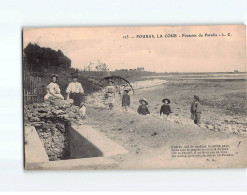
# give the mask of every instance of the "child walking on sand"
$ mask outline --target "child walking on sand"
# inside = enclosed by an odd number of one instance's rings
[[[168,99],[163,99],[162,102],[164,103],[161,107],[160,112],[160,116],[164,115],[167,116],[171,113],[172,113],[170,106],[171,105],[167,105],[170,104],[170,100]]]
[[[122,106],[124,111],[128,111],[128,107],[130,106],[130,96],[128,94],[129,90],[124,90],[124,94],[122,98]]]
[[[196,95],[194,95],[194,100],[191,105],[191,117],[195,124],[200,125],[201,121],[201,106],[199,97]]]
[[[142,115],[150,114],[148,107],[147,108],[148,103],[146,99],[143,99],[139,100],[140,103],[141,104],[138,108],[137,112]]]

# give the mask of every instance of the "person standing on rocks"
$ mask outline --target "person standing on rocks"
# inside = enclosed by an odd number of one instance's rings
[[[44,96],[44,100],[49,100],[47,99],[54,98],[63,99],[65,98],[61,95],[60,91],[61,93],[61,91],[58,84],[57,83],[58,75],[53,74],[51,77],[51,81],[46,88],[47,94]]]
[[[194,95],[194,100],[191,105],[191,117],[195,124],[200,125],[201,121],[201,106],[199,97],[196,95]]]
[[[84,89],[82,87],[81,83],[78,82],[78,74],[73,74],[72,76],[73,82],[69,83],[69,84],[66,90],[67,95],[67,99],[71,99],[73,100],[73,104],[76,106],[80,107],[81,106],[82,98],[82,94],[84,94]]]

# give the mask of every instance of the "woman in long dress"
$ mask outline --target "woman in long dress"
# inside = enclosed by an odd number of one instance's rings
[[[58,75],[54,75],[54,73],[51,78],[51,82],[47,85],[46,89],[47,93],[44,97],[44,100],[49,100],[47,99],[54,98],[63,99],[65,98],[61,95],[61,91],[58,84],[57,85],[57,81]]]

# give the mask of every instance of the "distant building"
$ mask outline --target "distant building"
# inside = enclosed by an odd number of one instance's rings
[[[234,73],[238,73],[239,71],[238,70],[234,70]]]
[[[140,71],[144,71],[144,67],[137,67],[137,69],[135,70]]]

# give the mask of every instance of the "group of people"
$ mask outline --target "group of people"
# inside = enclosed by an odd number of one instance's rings
[[[200,100],[198,96],[196,95],[194,95],[194,101],[192,102],[190,111],[191,113],[191,118],[194,122],[194,123],[199,125],[200,123],[201,109]],[[106,91],[105,96],[108,101],[108,105],[110,110],[112,110],[114,106],[115,94],[115,88],[113,84],[114,83],[110,81],[108,86],[106,87]],[[160,116],[168,116],[172,113],[170,105],[169,105],[171,101],[168,99],[166,98],[162,100],[163,104],[160,109]],[[147,105],[148,105],[148,101],[145,99],[140,99],[139,102],[140,104],[137,110],[137,112],[141,115],[145,115],[150,114],[150,112]],[[122,98],[122,107],[124,111],[128,111],[128,109],[130,106],[130,97],[128,93],[129,93],[130,89],[124,89],[123,92],[124,92]]]
[[[69,83],[67,88],[66,91],[67,95],[66,99],[72,99],[74,105],[80,107],[80,108],[83,113],[85,116],[86,108],[85,104],[82,100],[82,94],[84,94],[84,90],[82,86],[78,81],[78,74],[74,74],[73,73],[72,78],[73,81]],[[50,98],[54,98],[65,99],[61,93],[61,91],[58,84],[57,85],[58,75],[53,74],[51,78],[51,81],[48,85],[46,89],[47,93],[44,98],[45,100],[49,100]],[[194,121],[194,123],[199,125],[200,124],[201,114],[201,106],[199,97],[196,95],[194,95],[194,101],[192,102],[190,111],[191,113],[191,117]],[[116,92],[115,86],[114,86],[112,81],[109,81],[109,85],[106,87],[105,96],[106,99],[108,103],[109,109],[111,110],[113,109],[115,100]],[[121,98],[122,103],[122,107],[124,111],[128,111],[128,109],[130,106],[130,95],[128,94],[131,89],[126,86],[124,86],[123,90],[123,94]],[[160,116],[165,115],[163,116],[168,116],[172,113],[170,105],[170,100],[166,98],[162,100],[163,104],[160,109]],[[139,101],[140,105],[137,110],[137,112],[141,115],[145,115],[150,114],[150,112],[147,105],[148,105],[148,101],[145,99],[140,99]]]
[[[69,83],[67,88],[66,91],[67,96],[66,99],[72,99],[74,105],[80,107],[82,112],[83,112],[83,115],[85,115],[86,109],[86,107],[83,101],[82,100],[82,95],[84,94],[84,90],[81,84],[81,83],[78,82],[78,74],[73,74],[72,77],[72,82]],[[50,99],[54,98],[63,99],[63,100],[65,99],[61,92],[59,85],[57,83],[58,79],[58,75],[54,74],[51,77],[51,82],[47,85],[46,89],[47,93],[44,97],[44,100],[47,101]]]
[[[196,95],[194,95],[194,99],[191,105],[190,111],[191,113],[191,118],[194,122],[195,124],[200,125],[201,121],[201,106],[199,97]],[[162,100],[163,104],[160,109],[160,116],[165,115],[163,116],[167,116],[171,114],[172,113],[171,108],[169,104],[170,104],[170,100],[166,98]],[[147,106],[148,104],[147,100],[146,99],[142,99],[139,101],[141,105],[139,106],[137,111],[138,113],[143,115],[150,114],[150,112]]]
[[[167,116],[171,114],[172,113],[169,103],[170,105],[170,100],[166,98],[162,100],[163,104],[160,109],[160,116],[165,115],[163,116]],[[142,115],[150,114],[150,112],[147,106],[148,104],[147,100],[146,99],[143,99],[139,100],[139,101],[141,105],[138,108],[137,112]]]
[[[118,95],[122,98],[122,106],[124,111],[127,111],[129,106],[130,106],[130,96],[128,94],[131,89],[127,86],[129,85],[123,85],[123,86],[122,90],[116,88],[116,86],[114,86],[113,81],[109,81],[108,85],[105,90],[105,99],[106,99],[110,110],[112,110],[114,106],[115,101],[118,91]],[[121,91],[123,91],[123,96],[121,95]]]

